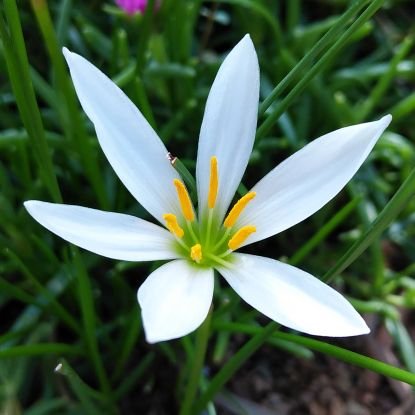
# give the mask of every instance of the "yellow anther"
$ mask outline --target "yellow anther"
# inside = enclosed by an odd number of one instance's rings
[[[218,164],[216,156],[212,156],[210,162],[210,181],[209,185],[208,202],[208,206],[210,209],[214,208],[217,196],[218,190]]]
[[[233,251],[239,248],[252,233],[256,232],[256,227],[251,225],[248,225],[243,227],[237,231],[229,241],[228,244],[229,249]]]
[[[202,249],[201,244],[197,244],[193,246],[192,245],[190,252],[191,259],[197,263],[199,263],[202,259]]]
[[[177,179],[174,179],[174,184],[176,188],[183,215],[187,220],[192,221],[194,220],[194,212],[191,200],[190,199],[188,192],[183,182]]]
[[[227,216],[224,222],[224,226],[227,228],[231,228],[235,223],[243,210],[249,202],[250,201],[256,196],[256,192],[248,192],[248,193],[238,200],[236,204],[233,207]]]
[[[183,230],[178,223],[177,218],[174,214],[168,213],[163,215],[167,227],[171,233],[181,239],[184,235],[184,231]]]

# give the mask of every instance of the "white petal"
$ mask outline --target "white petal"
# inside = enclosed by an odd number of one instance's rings
[[[334,131],[315,140],[287,159],[275,168],[253,187],[252,191],[256,191],[256,197],[248,205],[242,213],[236,226],[242,226],[250,224],[256,226],[257,231],[248,238],[245,245],[274,235],[302,221],[317,211],[338,194],[356,172],[367,157],[378,139],[391,121],[391,116],[387,115],[378,121],[351,126]]]
[[[142,206],[157,219],[163,223],[162,214],[169,212],[176,214],[180,211],[178,202],[173,183],[174,178],[179,177],[167,158],[167,151],[164,145],[140,112],[122,91],[105,75],[83,57],[64,49],[64,53],[78,97],[85,112],[94,124],[99,142],[107,158],[120,179],[126,187]]]
[[[369,330],[365,322],[346,299],[339,293],[311,275],[295,267],[268,258],[244,254],[235,254],[234,268],[218,268],[218,270],[225,278],[235,291],[249,304],[273,320],[283,325],[302,332],[314,335],[337,337],[342,337],[366,334]]]
[[[218,160],[219,178],[219,190],[217,202],[217,211],[219,216],[223,217],[231,201],[240,182],[247,165],[254,141],[257,118],[259,91],[259,68],[256,54],[251,38],[247,34],[232,50],[222,64],[213,84],[208,98],[201,128],[198,151],[196,172],[199,202],[200,207],[206,207],[209,188],[210,160],[212,156],[216,156]]]
[[[140,287],[137,295],[142,311],[143,323],[147,341],[151,343],[173,339],[184,336],[193,331],[203,322],[207,315],[212,301],[214,282],[213,269],[205,269],[190,265],[186,260],[176,260],[163,265],[151,274]]]
[[[122,214],[97,210],[79,206],[49,203],[38,201],[26,201],[24,205],[31,216],[43,226],[64,239],[80,247],[109,258],[132,261],[143,261],[169,259],[177,258],[179,255],[173,250],[174,238],[168,231],[161,227],[133,216]]]

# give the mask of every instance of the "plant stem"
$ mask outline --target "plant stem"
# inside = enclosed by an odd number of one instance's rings
[[[193,360],[193,364],[191,368],[182,406],[181,405],[180,415],[189,415],[193,413],[191,410],[194,402],[197,391],[199,385],[208,342],[210,331],[210,326],[212,314],[212,306],[205,320],[198,329],[196,334],[195,351],[194,355],[192,356]]]
[[[275,331],[271,337],[287,341],[290,341],[308,348],[334,357],[345,362],[373,371],[382,375],[402,381],[411,385],[415,385],[415,374],[410,372],[393,366],[377,360],[343,348],[318,340],[299,335]],[[243,332],[255,335],[251,340],[262,334],[267,329],[269,325],[264,328],[254,327],[238,323],[221,323],[215,324],[215,328],[222,331],[225,330],[234,331],[239,333]],[[211,385],[214,383],[220,372],[212,380]],[[205,402],[202,396],[201,401]]]
[[[199,414],[213,398],[217,392],[233,375],[246,361],[275,331],[279,326],[278,324],[272,321],[266,326],[260,329],[260,332],[253,336],[243,347],[239,349],[237,353],[231,357],[218,373],[215,376],[210,383],[208,387],[198,401],[193,414]]]

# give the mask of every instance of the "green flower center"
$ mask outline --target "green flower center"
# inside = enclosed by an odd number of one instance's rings
[[[243,196],[232,208],[222,223],[215,213],[215,206],[218,195],[219,178],[217,157],[212,156],[210,166],[210,179],[206,214],[197,220],[192,203],[187,190],[183,182],[177,179],[173,180],[175,185],[182,212],[182,217],[178,219],[176,215],[169,213],[163,215],[167,227],[176,239],[176,248],[183,257],[200,266],[209,267],[216,265],[227,265],[231,259],[232,252],[239,248],[256,229],[254,225],[247,225],[235,230],[235,225],[241,213],[249,202],[256,196],[255,192],[250,192]]]

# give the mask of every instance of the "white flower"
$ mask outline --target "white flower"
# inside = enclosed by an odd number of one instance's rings
[[[123,214],[100,211],[83,207],[34,201],[24,202],[28,212],[43,226],[68,241],[90,251],[113,259],[134,261],[171,260],[149,275],[137,292],[147,341],[156,342],[184,336],[197,328],[205,318],[212,302],[215,268],[244,300],[270,318],[286,326],[309,334],[327,336],[352,336],[370,332],[365,322],[343,296],[313,276],[293,266],[269,258],[233,252],[238,248],[274,235],[306,219],[333,198],[355,174],[391,120],[390,114],[377,121],[343,128],[316,139],[272,170],[227,212],[247,165],[254,142],[259,94],[259,71],[257,58],[251,39],[247,34],[229,54],[220,68],[208,97],[199,140],[196,171],[198,198],[198,214],[194,209],[182,180],[167,158],[167,149],[142,115],[121,90],[95,67],[81,56],[64,50],[78,97],[84,110],[94,125],[102,149],[120,179],[135,198],[162,226]]]

